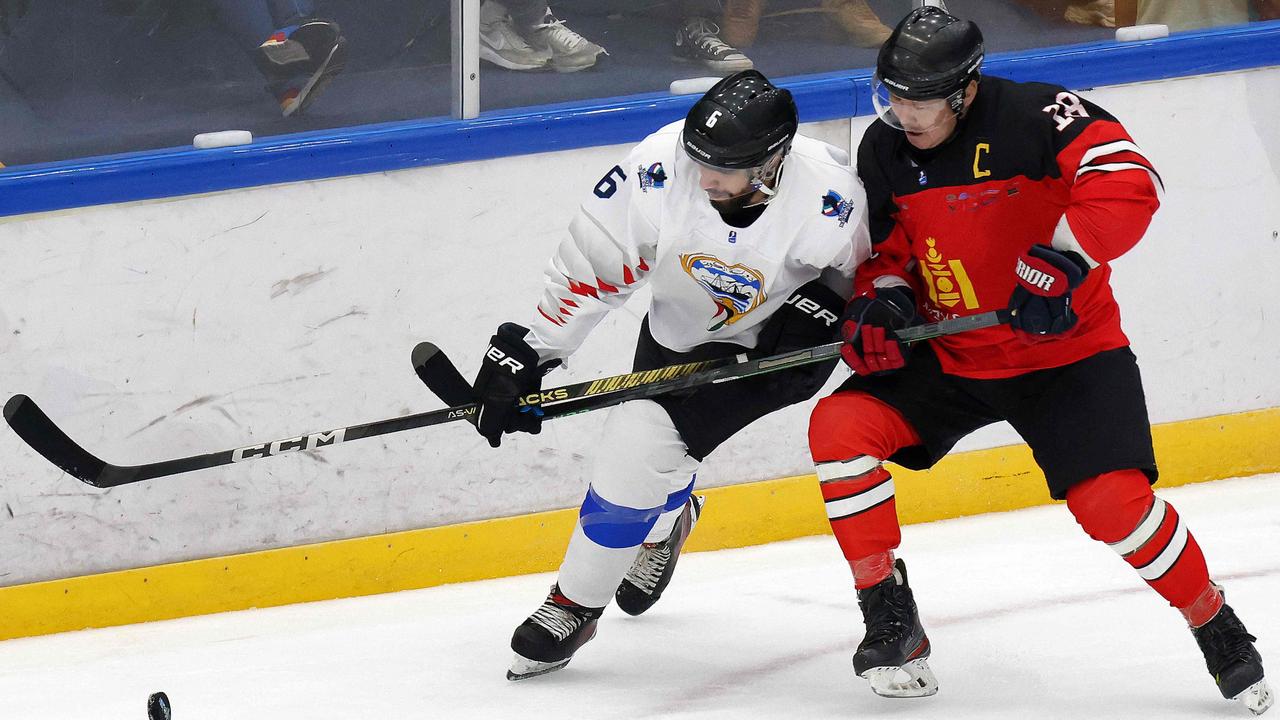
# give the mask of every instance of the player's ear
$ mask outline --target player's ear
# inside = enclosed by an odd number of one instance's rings
[[[967,109],[972,103],[976,97],[979,83],[979,78],[976,77],[972,80],[971,80],[965,90],[964,101],[964,107]]]

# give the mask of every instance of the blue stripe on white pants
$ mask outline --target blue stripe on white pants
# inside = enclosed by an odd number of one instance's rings
[[[696,480],[696,474],[686,487],[670,494],[662,514],[658,518],[644,540],[645,543],[664,541],[670,534],[673,527],[680,517],[691,494]]]
[[[564,596],[586,607],[602,607],[608,604],[636,554],[636,548],[664,522],[667,533],[692,489],[691,480],[699,464],[687,455],[687,447],[665,411],[653,401],[638,401],[621,404],[609,413],[591,470],[591,486],[560,570],[559,585]]]

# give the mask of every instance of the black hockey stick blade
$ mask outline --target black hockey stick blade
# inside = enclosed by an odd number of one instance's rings
[[[88,452],[72,440],[54,424],[35,402],[25,395],[19,394],[12,397],[6,402],[3,412],[5,420],[22,439],[39,454],[69,474],[96,486],[97,480],[107,473],[108,464]]]
[[[415,372],[421,381],[439,398],[451,406],[465,405],[475,401],[473,386],[460,374],[452,363],[440,350],[436,345],[430,342],[421,342],[413,349],[411,358]]]
[[[87,484],[101,488],[109,488],[202,469],[237,463],[299,451],[310,451],[345,442],[438,424],[470,419],[477,412],[474,405],[427,412],[298,436],[211,453],[131,466],[120,466],[105,462],[87,451],[69,437],[26,395],[16,395],[5,404],[4,413],[6,421],[29,446],[52,464]]]

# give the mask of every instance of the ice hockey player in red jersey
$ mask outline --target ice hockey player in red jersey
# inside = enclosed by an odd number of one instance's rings
[[[673,122],[647,137],[589,191],[546,270],[543,294],[526,327],[504,322],[492,338],[475,385],[480,404],[476,429],[496,447],[505,432],[540,430],[536,406],[517,407],[517,400],[539,390],[543,373],[573,353],[608,312],[645,284],[653,291],[635,350],[634,370],[737,355],[764,356],[831,342],[857,266],[871,254],[863,192],[843,150],[797,134],[798,114],[791,94],[755,71],[744,71],[719,81],[691,109],[683,122]],[[692,492],[699,463],[721,443],[763,415],[815,396],[836,365],[833,361],[617,406],[607,416],[589,473],[590,483],[557,580],[542,605],[514,630],[509,679],[517,680],[557,670],[594,636],[600,616],[611,601],[633,616],[644,612],[657,601],[670,581],[681,549],[701,512],[702,500]]]
[[[842,319],[843,357],[856,374],[816,406],[811,418],[810,444],[831,526],[852,571],[867,631],[852,660],[856,670],[882,696],[921,696],[937,692],[927,661],[931,649],[900,560],[893,558],[900,541],[893,480],[882,464],[886,459],[915,470],[933,466],[966,434],[991,423],[1007,420],[1029,445],[1055,499],[1063,500],[1087,535],[1110,546],[1186,619],[1222,694],[1261,714],[1272,702],[1260,657],[1250,635],[1209,576],[1201,549],[1174,507],[1152,494],[1157,472],[1141,379],[1109,285],[1110,262],[1138,243],[1158,206],[1162,180],[1122,125],[1102,108],[1058,86],[978,76],[984,53],[980,29],[936,6],[914,10],[899,24],[878,55],[873,98],[880,117],[867,130],[858,148],[857,167],[866,189],[874,256],[856,270],[854,296]],[[922,320],[935,321],[1003,309],[1011,314],[1010,324],[942,338],[910,347],[897,341],[894,332]]]

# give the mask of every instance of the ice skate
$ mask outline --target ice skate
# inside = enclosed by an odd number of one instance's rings
[[[669,536],[663,541],[642,545],[632,566],[628,571],[615,593],[615,599],[619,608],[630,615],[640,615],[656,603],[672,578],[681,549],[699,518],[705,497],[693,495],[687,501]]]
[[[586,608],[574,603],[560,593],[558,586],[553,585],[547,598],[539,608],[515,630],[510,644],[515,654],[511,668],[507,671],[507,679],[514,681],[549,673],[566,666],[578,648],[594,637],[598,620],[604,608]]]
[[[905,563],[898,559],[892,575],[874,586],[858,591],[859,605],[863,613],[866,633],[853,657],[854,672],[870,682],[873,691],[880,696],[894,698],[931,696],[938,691],[938,683],[927,663],[930,652],[930,643],[919,620],[916,604],[908,584]]]
[[[1249,633],[1229,605],[1224,604],[1217,614],[1208,622],[1192,631],[1205,658],[1207,667],[1224,698],[1239,701],[1255,715],[1261,715],[1274,703],[1274,695],[1265,679],[1260,655],[1252,643],[1256,638]]]

